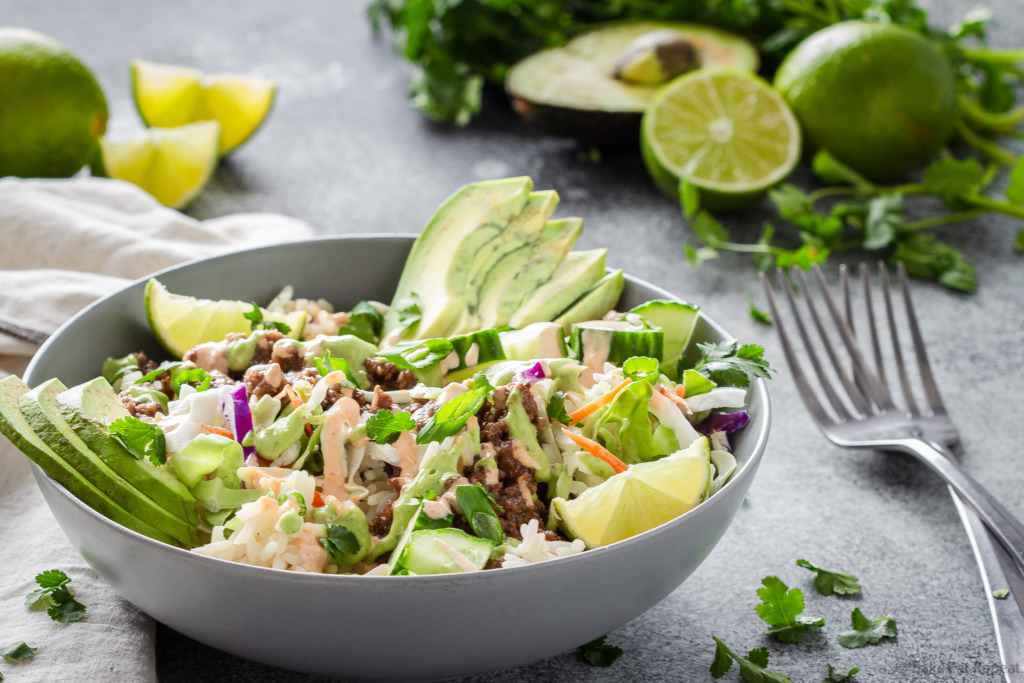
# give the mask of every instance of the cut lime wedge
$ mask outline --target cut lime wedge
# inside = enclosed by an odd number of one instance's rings
[[[136,184],[154,196],[160,203],[173,208],[182,208],[194,199],[207,184],[217,166],[219,155],[220,125],[212,121],[192,124],[172,129],[152,128],[135,137],[119,141],[112,141],[105,138],[100,141],[99,152],[91,167],[93,175],[116,178]]]
[[[252,310],[252,304],[235,300],[214,300],[202,299],[170,293],[164,285],[155,279],[149,279],[145,289],[145,307],[148,320],[154,334],[162,345],[177,358],[181,358],[190,348],[202,343],[223,340],[228,333],[236,332],[247,333],[252,330],[252,322],[244,316]],[[306,319],[305,311],[297,311],[282,315],[275,315],[261,308],[264,320],[285,323],[290,329],[286,336],[300,338]]]
[[[711,199],[712,208],[728,208],[732,205],[742,205],[787,177],[800,158],[801,140],[798,122],[781,96],[759,77],[730,69],[714,68],[694,71],[667,84],[655,95],[644,114],[641,132],[641,149],[651,175],[665,191],[674,197],[678,196],[680,182],[685,179],[702,191],[702,199]]]
[[[626,471],[611,477],[601,484],[590,488],[574,499],[554,498],[552,505],[562,527],[569,537],[582,539],[589,549],[604,546],[652,529],[687,512],[707,497],[711,476],[711,461],[706,438],[701,438],[683,450],[659,460],[631,465]]]
[[[146,126],[154,127],[175,127],[198,121],[215,120],[221,125],[222,133],[220,144],[221,155],[225,155],[244,143],[261,125],[270,111],[276,92],[276,83],[265,79],[228,74],[206,76],[194,69],[152,63],[134,59],[131,68],[132,89],[137,109]]]

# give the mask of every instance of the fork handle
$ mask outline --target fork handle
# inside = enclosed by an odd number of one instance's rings
[[[1019,568],[1024,569],[1024,526],[978,482],[939,450],[928,442],[918,439],[902,439],[892,443],[895,448],[916,456],[929,466],[960,494],[961,498],[977,512],[986,525],[1005,548]]]

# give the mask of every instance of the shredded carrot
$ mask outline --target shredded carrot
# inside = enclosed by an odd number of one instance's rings
[[[685,398],[686,391],[684,384],[678,384],[675,388],[675,394],[681,398]]]
[[[588,453],[602,460],[611,466],[616,473],[620,473],[625,471],[629,468],[624,462],[598,443],[579,434],[574,433],[563,427],[562,430],[567,436]]]
[[[322,507],[325,502],[320,491],[314,490],[313,499],[313,507]]]
[[[658,389],[661,394],[673,402],[679,405],[685,413],[692,415],[693,412],[685,399],[678,395],[678,390],[675,394],[659,384]]]
[[[223,436],[233,440],[235,440],[235,438],[231,431],[223,427],[213,426],[202,423],[200,423],[201,428],[208,433]]]
[[[568,415],[573,423],[580,422],[603,406],[608,404],[616,397],[619,392],[632,383],[632,380],[627,378],[608,392],[596,398]]]
[[[304,404],[290,385],[286,384],[285,387],[285,392],[291,403],[297,410],[299,408]],[[305,429],[307,436],[312,436],[314,430],[311,424],[305,423]]]

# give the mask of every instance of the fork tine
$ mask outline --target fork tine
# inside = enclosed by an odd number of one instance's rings
[[[883,298],[885,305],[887,319],[891,334],[894,357],[897,373],[904,396],[907,412],[913,416],[920,415],[910,384],[906,369],[900,344],[898,327],[895,322],[895,317],[891,293],[891,286],[887,268],[880,262],[879,268],[882,284]]]
[[[863,261],[860,265],[860,273],[863,286],[863,294],[866,306],[872,350],[874,358],[876,375],[879,381],[880,397],[883,401],[882,405],[883,409],[888,410],[895,407],[892,401],[885,370],[885,366],[882,357],[874,310],[871,282],[870,268]]]
[[[904,264],[900,261],[897,266],[897,275],[899,279],[900,289],[906,314],[908,319],[913,346],[916,355],[922,383],[929,406],[934,415],[945,414],[945,409],[931,370],[925,347],[911,299],[909,279]]]
[[[767,297],[769,308],[776,327],[786,361],[789,367],[801,398],[816,421],[822,425],[834,424],[835,420],[829,415],[815,393],[795,356],[794,346],[787,332],[774,296],[770,282],[765,274],[761,273],[760,278]],[[780,273],[779,278],[784,290],[788,287]]]
[[[853,360],[855,373],[861,377],[874,404],[883,410],[885,404],[884,393],[880,387],[878,380],[868,366],[853,336],[849,326],[843,318],[829,290],[827,283],[819,266],[815,265],[812,269],[821,290],[830,314],[839,331],[840,336],[848,352]]]
[[[842,362],[836,354],[832,341],[828,336],[813,300],[809,286],[803,271],[796,271],[801,287],[801,292],[805,299],[814,326],[837,375],[852,403],[860,414],[866,416],[872,413],[871,407],[863,392],[854,383],[844,368]],[[824,377],[819,367],[819,376]]]

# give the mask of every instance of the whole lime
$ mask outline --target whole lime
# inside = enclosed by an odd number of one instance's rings
[[[99,84],[87,67],[58,41],[37,32],[19,28],[0,27],[0,176],[41,177],[69,177],[87,163],[106,127],[108,112],[105,97]]]
[[[956,114],[956,86],[954,73],[947,59],[935,44],[916,32],[888,24],[852,21],[835,24],[808,37],[787,56],[776,73],[774,85],[790,105],[801,123],[808,152],[825,147],[839,160],[875,180],[894,179],[923,164],[939,150],[953,132]]]

